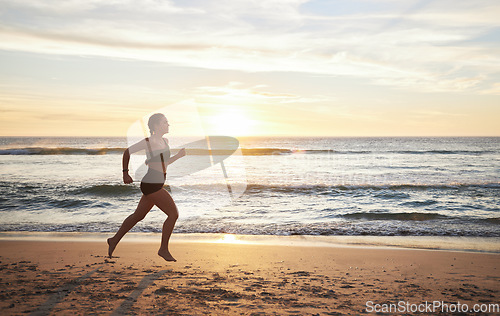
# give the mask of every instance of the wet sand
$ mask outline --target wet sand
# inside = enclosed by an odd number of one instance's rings
[[[402,301],[414,304],[437,301],[453,304],[467,304],[471,309],[474,304],[498,304],[500,300],[500,254],[373,247],[318,247],[194,242],[172,242],[171,251],[178,262],[166,262],[156,254],[160,242],[123,241],[116,249],[114,258],[108,259],[105,239],[101,242],[85,241],[60,241],[0,240],[1,297],[0,308],[3,315],[22,315],[29,313],[36,315],[58,314],[91,315],[95,314],[134,315],[315,315],[362,314],[370,311],[366,302],[371,300],[375,304],[397,304]]]

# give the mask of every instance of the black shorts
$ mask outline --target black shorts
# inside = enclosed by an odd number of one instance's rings
[[[145,195],[147,195],[158,191],[162,189],[164,185],[166,177],[166,174],[157,171],[153,169],[148,169],[148,171],[141,181],[140,186],[141,192]]]

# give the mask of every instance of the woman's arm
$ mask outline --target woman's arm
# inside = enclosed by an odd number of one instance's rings
[[[128,167],[130,159],[130,154],[138,151],[144,149],[146,145],[145,142],[145,138],[137,143],[132,145],[124,151],[122,160],[123,178],[124,183],[128,184],[133,182],[133,180],[130,176],[128,172]]]
[[[128,168],[130,157],[129,148],[128,148],[124,151],[122,160],[123,174],[123,180],[125,184],[128,184],[133,182],[133,180],[130,176],[128,172],[129,169]]]
[[[128,168],[130,157],[129,148],[128,148],[124,151],[122,159],[122,164],[123,170],[127,170]]]
[[[169,165],[171,164],[180,158],[184,157],[186,154],[185,148],[183,148],[179,150],[179,152],[175,155],[169,158],[167,162],[167,165]]]

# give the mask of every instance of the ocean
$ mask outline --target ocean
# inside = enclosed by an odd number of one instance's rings
[[[238,150],[230,157],[217,158],[218,152],[197,151],[189,147],[187,156],[167,167],[168,188],[177,204],[180,216],[173,233],[225,233],[254,235],[345,236],[451,236],[500,238],[500,137],[413,137],[353,138],[237,137]],[[0,232],[115,232],[126,217],[134,211],[141,196],[139,185],[143,155],[139,153],[132,158],[131,173],[135,183],[127,185],[122,182],[121,162],[123,150],[129,146],[126,138],[38,137],[1,137],[0,142]],[[131,231],[139,233],[160,232],[166,215],[156,207]],[[190,140],[168,136],[173,153]],[[203,157],[205,166],[193,166]]]

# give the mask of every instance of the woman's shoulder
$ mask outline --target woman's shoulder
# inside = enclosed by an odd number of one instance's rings
[[[148,141],[148,143],[151,139],[149,137],[145,137],[147,138],[145,138],[140,142]],[[167,144],[169,143],[168,139],[164,137],[162,137],[162,140]],[[155,143],[157,142],[156,140]]]
[[[143,139],[134,144],[129,147],[128,146],[129,153],[133,153],[144,149],[146,148],[146,139],[147,138]]]

